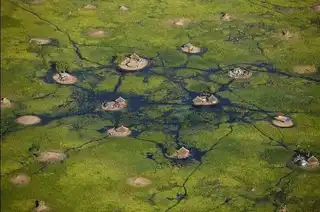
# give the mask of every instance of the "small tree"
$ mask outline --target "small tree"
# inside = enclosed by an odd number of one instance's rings
[[[65,61],[59,61],[57,62],[56,63],[56,70],[58,73],[62,73],[68,71],[69,69],[69,64]]]

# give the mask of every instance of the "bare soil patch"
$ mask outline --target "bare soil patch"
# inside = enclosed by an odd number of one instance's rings
[[[149,185],[153,182],[152,181],[146,178],[142,177],[132,177],[128,178],[126,182],[127,182],[128,185],[135,187],[144,187]]]
[[[54,151],[49,151],[45,152],[41,152],[36,158],[40,163],[47,163],[45,164],[56,163],[61,162],[66,159],[67,156],[62,152]]]
[[[70,74],[66,73],[58,73],[54,75],[53,78],[57,83],[66,85],[70,85],[76,83],[78,81],[77,77],[74,76]]]
[[[177,18],[173,19],[170,19],[168,22],[168,24],[172,26],[183,27],[189,25],[191,22],[191,20],[187,18]]]
[[[39,117],[31,115],[24,115],[26,116],[22,116],[16,119],[16,122],[20,124],[27,125],[32,125],[37,124],[41,122],[41,119]]]
[[[36,212],[46,212],[50,211],[50,209],[46,204],[44,201],[40,201],[36,200],[35,207],[33,211]]]
[[[92,29],[86,34],[90,37],[92,37],[99,38],[107,36],[107,33],[102,29]]]
[[[4,108],[2,109],[7,108],[12,108],[13,106],[12,102],[8,99],[6,98],[1,98],[1,109]]]
[[[89,10],[93,10],[97,8],[97,6],[92,4],[88,4],[84,6],[84,9]]]
[[[309,74],[314,73],[318,70],[317,69],[315,65],[298,65],[293,67],[294,72],[301,74]]]
[[[320,4],[316,5],[315,4],[312,8],[313,11],[319,13],[320,13]]]
[[[30,177],[24,174],[18,174],[14,176],[10,179],[11,183],[12,183],[16,185],[24,185],[29,184],[30,181]]]

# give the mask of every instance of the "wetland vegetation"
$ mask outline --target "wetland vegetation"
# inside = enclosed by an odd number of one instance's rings
[[[76,212],[86,211],[135,212],[168,211],[199,212],[222,211],[266,211],[312,212],[320,209],[320,173],[318,168],[320,153],[320,26],[319,1],[253,0],[212,1],[188,0],[165,1],[161,0],[112,1],[54,0],[2,0],[1,6],[1,212],[43,211]],[[192,100],[204,93],[214,96],[214,105],[194,108]],[[104,110],[106,102],[115,102],[121,96],[126,104],[119,110]],[[64,75],[72,81],[68,83],[62,83]],[[303,168],[301,164],[316,166],[311,169]]]

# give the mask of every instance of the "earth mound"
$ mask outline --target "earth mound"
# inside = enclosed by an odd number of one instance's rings
[[[88,36],[98,38],[105,37],[106,35],[105,31],[101,29],[92,29],[94,30],[90,30],[87,34]]]
[[[63,153],[62,152],[46,151],[48,152],[43,152],[39,153],[39,155],[35,158],[41,163],[49,164],[52,163],[56,163],[61,162],[66,159],[67,156]]]
[[[318,5],[314,5],[312,8],[313,11],[319,13],[320,13],[320,4]]]
[[[120,127],[116,128],[112,128],[107,131],[107,132],[109,136],[120,137],[124,137],[128,136],[132,133],[130,129],[121,125]]]
[[[119,11],[128,11],[130,9],[122,5],[119,9],[121,10]]]
[[[190,43],[186,43],[188,44],[183,45],[181,48],[182,51],[186,53],[192,54],[196,54],[201,52],[201,48],[193,45]]]
[[[102,105],[102,109],[106,111],[114,111],[121,110],[126,107],[127,107],[127,101],[121,97],[120,97],[115,100],[110,102],[104,102]]]
[[[1,98],[1,109],[4,108],[11,108],[13,105],[9,99],[5,98]]]
[[[134,187],[144,187],[149,185],[153,182],[152,181],[146,178],[142,177],[131,177],[127,179],[127,184]]]
[[[149,63],[150,62],[146,59],[141,57],[135,53],[134,53],[129,56],[125,57],[125,59],[121,62],[119,66],[122,70],[127,71],[136,71],[144,69]]]
[[[169,20],[169,24],[175,26],[181,27],[186,26],[191,23],[191,20],[187,18],[175,18],[177,19],[173,19]]]
[[[29,184],[30,180],[30,177],[24,174],[18,174],[14,176],[13,176],[10,181],[14,184],[17,185],[24,185]]]
[[[193,99],[193,105],[196,106],[205,106],[216,105],[219,101],[214,95],[210,94],[201,94],[201,95],[196,97],[196,98]]]
[[[93,10],[97,8],[97,6],[92,4],[88,4],[84,6],[84,9],[91,10]]]
[[[31,115],[24,115],[26,116],[22,116],[16,119],[16,122],[24,125],[32,125],[37,124],[41,122],[41,119],[39,117]]]
[[[36,200],[35,205],[35,207],[33,211],[36,212],[46,212],[50,211],[50,208],[46,205],[44,201],[40,201]]]
[[[252,74],[252,72],[248,70],[240,68],[236,68],[228,72],[228,76],[235,79],[247,79],[251,78]]]
[[[274,117],[273,121],[272,119],[272,124],[276,126],[281,128],[285,128],[292,127],[294,124],[291,118],[281,115]]]
[[[307,74],[314,73],[318,70],[317,69],[315,65],[298,65],[293,67],[294,72],[301,74]]]
[[[77,77],[74,76],[70,74],[66,73],[58,73],[54,75],[53,78],[57,83],[66,85],[70,85],[76,83],[78,81]]]
[[[233,18],[233,16],[228,13],[221,13],[221,15],[220,19],[224,21],[231,21]]]

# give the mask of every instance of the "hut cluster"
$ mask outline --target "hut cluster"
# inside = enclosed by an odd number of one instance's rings
[[[58,73],[53,76],[53,79],[60,84],[66,84],[64,85],[73,84],[77,82],[77,78],[74,76],[66,72],[60,72],[62,73]]]
[[[244,70],[244,69],[237,67],[239,68],[236,68],[228,72],[228,76],[235,79],[247,79],[251,77],[252,76],[252,72],[248,70]]]
[[[129,56],[125,57],[125,59],[121,62],[119,66],[122,70],[129,71],[135,71],[140,70],[144,68],[148,65],[149,61],[146,59],[141,57],[135,53],[134,53]]]
[[[191,156],[190,150],[186,149],[188,148],[182,147],[180,149],[173,153],[170,157],[176,159],[186,159],[190,156]]]
[[[129,128],[125,127],[122,124],[120,127],[116,128],[112,128],[107,131],[108,135],[111,136],[118,137],[122,137],[129,136],[131,134],[131,130]]]
[[[206,106],[215,105],[219,102],[217,98],[212,94],[208,93],[203,93],[201,94],[195,98],[193,100],[193,105],[196,106]]]
[[[303,168],[315,168],[319,167],[319,159],[316,157],[312,155],[299,152],[300,153],[296,153],[293,157],[292,162],[297,165]]]
[[[184,44],[181,48],[182,51],[186,53],[195,54],[199,53],[201,52],[201,48],[193,45],[190,43],[186,43],[188,44]]]
[[[127,107],[127,101],[121,97],[117,98],[116,100],[108,102],[104,102],[102,105],[102,109],[108,111],[108,110],[112,111],[116,110],[120,110],[126,107]]]
[[[294,124],[291,118],[283,115],[279,115],[273,118],[275,119],[272,120],[272,124],[278,127],[286,128],[288,127],[292,127]]]

